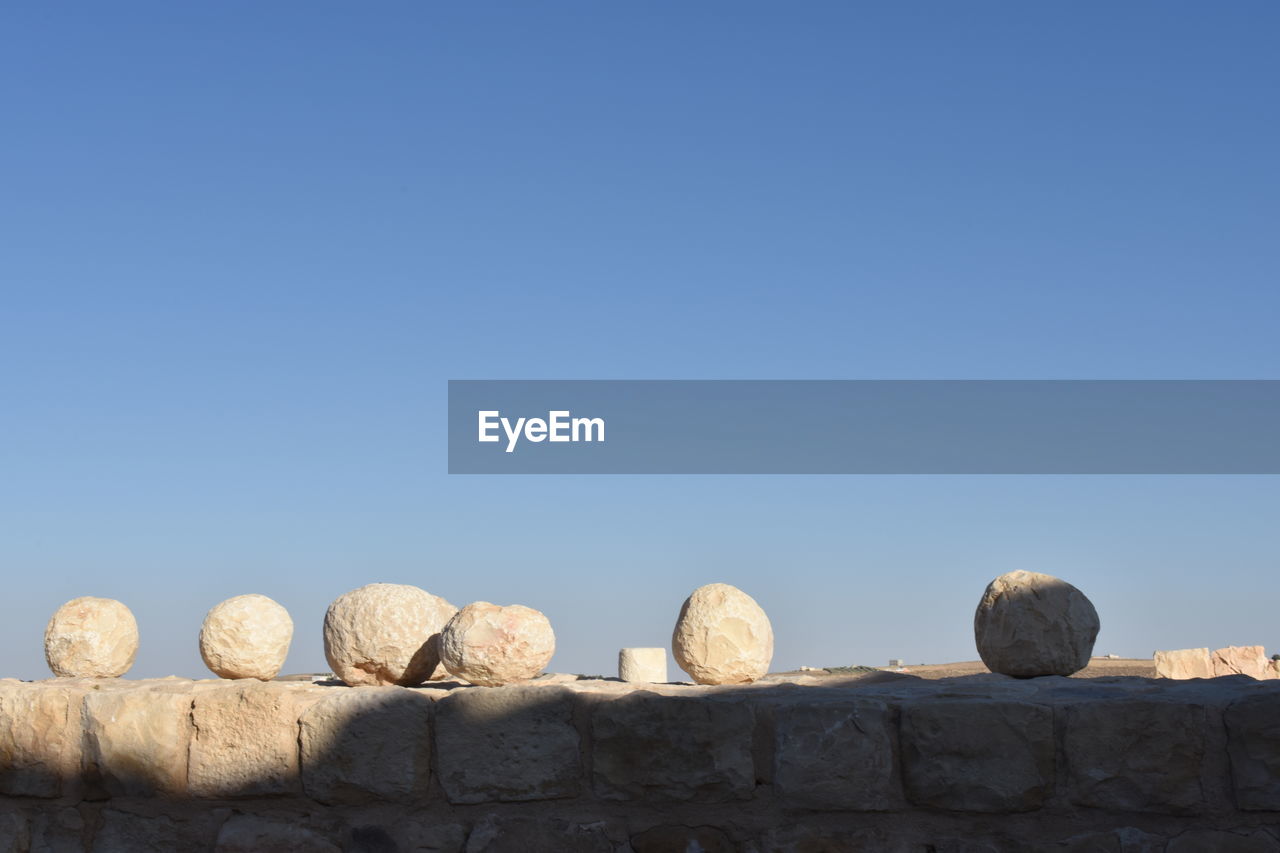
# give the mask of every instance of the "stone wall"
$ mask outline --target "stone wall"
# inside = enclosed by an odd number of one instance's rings
[[[1040,851],[1280,851],[1280,683],[1239,676],[1191,681],[980,676],[932,681],[885,673],[858,679],[804,679],[731,688],[636,685],[552,676],[518,687],[353,688],[286,682],[86,679],[0,684],[0,850],[27,851],[589,851]]]

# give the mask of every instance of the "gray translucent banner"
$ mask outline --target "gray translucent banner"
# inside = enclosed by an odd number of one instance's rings
[[[459,474],[1280,474],[1280,380],[1142,381],[761,380],[727,381],[454,380],[449,382],[449,472]]]

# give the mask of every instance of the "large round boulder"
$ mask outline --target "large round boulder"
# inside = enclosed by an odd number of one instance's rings
[[[411,585],[375,583],[342,594],[331,604],[325,616],[323,634],[325,656],[335,675],[349,685],[419,685],[431,677],[439,662],[439,632],[458,609],[444,599]]]
[[[117,600],[93,597],[80,597],[67,602],[56,611],[46,627],[44,642],[46,660],[53,674],[63,677],[118,677],[127,672],[134,663],[139,645],[139,636],[136,620],[127,606]]]
[[[541,611],[520,605],[501,606],[482,601],[466,605],[448,622],[441,634],[441,661],[450,673],[476,685],[495,686],[530,679],[540,674],[551,660],[555,650],[555,636],[549,621]]]
[[[207,667],[218,676],[231,679],[254,678],[266,681],[275,677],[285,662],[293,634],[293,623],[286,609],[271,598],[258,594],[245,594],[225,600],[210,610],[206,616],[199,635],[200,654]]]
[[[1050,675],[1068,676],[1084,668],[1089,662],[1100,624],[1096,610],[1087,597],[1071,584],[1050,575],[1026,571],[1014,571],[995,578],[988,586],[977,608],[974,621],[975,639],[980,657],[992,672],[1023,678]]]
[[[736,684],[753,682],[767,673],[773,654],[773,633],[769,619],[761,607],[746,593],[729,584],[715,583],[697,588],[684,603],[673,633],[672,650],[678,665],[699,684]]]

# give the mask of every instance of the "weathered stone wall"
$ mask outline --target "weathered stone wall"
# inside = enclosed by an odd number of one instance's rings
[[[635,685],[548,677],[522,687],[349,688],[284,682],[60,679],[37,683],[0,681],[0,850],[27,851],[637,851],[1161,851],[1280,851],[1280,683],[1237,676],[1198,681],[977,677],[934,681],[884,674],[861,679],[719,688]]]

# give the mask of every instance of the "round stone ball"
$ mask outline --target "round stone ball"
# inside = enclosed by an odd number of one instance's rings
[[[527,680],[540,674],[551,660],[555,650],[555,637],[549,619],[540,611],[520,605],[501,606],[481,601],[467,605],[450,620],[441,634],[441,660],[450,673],[474,684],[485,686],[495,686]]]
[[[331,604],[325,616],[323,634],[325,656],[334,674],[349,686],[389,685],[416,686],[431,677],[439,662],[439,632],[457,609],[446,600],[412,585],[376,583],[364,586],[341,595]]]
[[[751,683],[767,673],[773,654],[773,632],[767,614],[749,595],[732,585],[715,583],[697,588],[683,604],[673,633],[672,650],[678,665],[698,683],[711,685]]]
[[[139,643],[137,623],[128,607],[116,600],[96,597],[80,597],[63,604],[53,615],[46,628],[44,642],[46,660],[52,672],[59,677],[89,677],[102,678],[119,677],[129,670],[135,660]]]
[[[1068,676],[1088,666],[1100,625],[1096,610],[1087,597],[1071,584],[1050,575],[1026,571],[1014,571],[995,578],[988,586],[977,608],[974,621],[975,641],[980,657],[991,671],[1020,678],[1054,675]]]
[[[253,678],[268,681],[278,674],[287,657],[293,633],[293,623],[286,609],[271,598],[258,594],[246,594],[227,599],[210,610],[204,620],[199,637],[200,654],[206,666],[219,677],[232,679]]]

